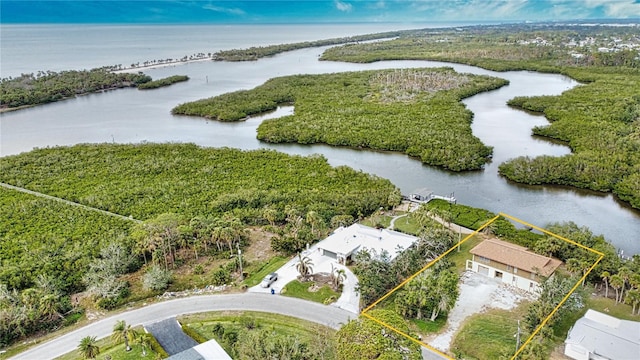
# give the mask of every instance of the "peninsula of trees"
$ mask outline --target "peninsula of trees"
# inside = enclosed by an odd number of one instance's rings
[[[138,85],[138,89],[143,90],[154,89],[171,85],[178,82],[188,81],[190,77],[183,75],[176,75],[168,77],[161,79],[155,80],[143,83]]]
[[[249,116],[275,109],[278,105],[293,104],[295,108],[295,115],[264,121],[258,128],[258,139],[274,143],[285,143],[296,142],[302,144],[326,143],[330,145],[402,152],[419,159],[425,163],[456,171],[481,169],[492,154],[492,149],[484,145],[471,132],[472,113],[459,101],[480,92],[495,89],[508,84],[506,80],[485,76],[457,73],[449,68],[430,68],[355,72],[320,75],[297,75],[272,79],[252,90],[239,91],[180,105],[173,109],[173,114],[192,115],[225,121],[245,120]]]
[[[150,77],[141,73],[114,73],[102,68],[88,70],[74,70],[58,72],[46,71],[41,71],[36,74],[24,74],[15,78],[5,78],[0,81],[0,109],[9,109],[42,104],[53,102],[89,93],[125,87],[135,87],[141,84],[151,81]]]

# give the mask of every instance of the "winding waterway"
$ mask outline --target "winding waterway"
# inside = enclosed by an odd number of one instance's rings
[[[556,95],[579,84],[564,76],[526,72],[497,73],[470,66],[423,61],[393,61],[370,64],[351,64],[317,61],[324,48],[315,48],[291,52],[255,62],[232,63],[222,62],[198,62],[144,71],[155,78],[178,74],[189,76],[191,80],[165,88],[149,91],[127,89],[92,95],[0,115],[0,155],[5,156],[31,150],[35,147],[100,142],[135,143],[142,142],[192,142],[203,146],[232,147],[246,149],[271,148],[288,153],[305,155],[315,153],[323,154],[332,165],[345,165],[389,179],[405,193],[426,186],[439,194],[455,193],[460,203],[506,213],[542,227],[551,222],[571,221],[589,227],[595,234],[602,234],[626,255],[640,253],[640,213],[618,202],[610,195],[557,187],[538,186],[534,187],[515,185],[497,175],[497,166],[505,160],[522,155],[564,155],[570,152],[567,147],[531,137],[531,127],[546,124],[545,118],[509,108],[505,102],[514,96]],[[328,147],[324,145],[305,146],[294,144],[274,145],[259,142],[256,138],[256,128],[262,119],[254,118],[238,123],[222,123],[195,118],[172,116],[169,111],[177,104],[240,89],[252,88],[273,77],[301,73],[324,73],[389,68],[449,66],[460,72],[497,76],[510,80],[510,85],[497,90],[476,95],[463,101],[474,114],[473,131],[485,144],[495,147],[493,161],[481,172],[452,173],[423,165],[418,161],[401,154]],[[293,110],[284,108],[267,116],[280,116]]]

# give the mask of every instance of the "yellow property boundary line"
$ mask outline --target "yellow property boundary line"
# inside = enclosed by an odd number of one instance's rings
[[[430,262],[414,274],[409,277],[370,305],[361,312],[361,315],[403,336],[421,346],[425,347],[438,354],[448,359],[454,360],[455,359],[428,344],[415,338],[400,330],[376,318],[367,313],[377,305],[417,276],[447,255],[455,249],[477,234],[492,223],[501,217],[509,219],[576,246],[600,256],[596,260],[552,311],[539,325],[518,349],[511,359],[514,360],[532,340],[566,301],[588,275],[604,257],[603,253],[558,235],[509,215],[500,212],[498,215],[491,219],[479,228],[454,245],[445,252]]]

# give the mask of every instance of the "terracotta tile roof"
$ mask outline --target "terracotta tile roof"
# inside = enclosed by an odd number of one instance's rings
[[[470,253],[479,256],[504,264],[533,273],[537,273],[543,276],[550,276],[562,263],[560,260],[537,254],[524,247],[500,240],[496,239],[488,239],[483,241],[471,250]]]

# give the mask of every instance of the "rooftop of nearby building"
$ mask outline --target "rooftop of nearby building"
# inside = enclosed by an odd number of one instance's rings
[[[569,332],[568,336],[565,343],[583,348],[592,353],[610,359],[637,359],[640,353],[640,322],[623,320],[614,317],[594,310],[589,309],[584,316],[577,321]]]
[[[418,238],[410,235],[387,229],[378,229],[358,224],[354,224],[348,227],[336,229],[331,235],[317,245],[321,248],[339,254],[349,255],[365,248],[371,250],[375,250],[378,255],[383,251],[387,252],[391,259],[395,258],[399,249],[404,250],[411,246]]]

